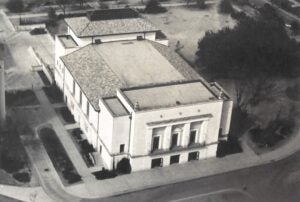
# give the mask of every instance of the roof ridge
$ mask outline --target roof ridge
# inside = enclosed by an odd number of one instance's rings
[[[91,23],[91,22],[88,18],[88,22],[86,26],[80,31],[79,36],[81,36],[83,32],[84,30],[85,32],[85,30]],[[86,15],[85,17],[87,18]]]
[[[109,68],[109,69],[115,76],[120,82],[121,84],[122,82],[122,86],[124,83],[126,87],[127,85],[124,81],[120,79],[118,75],[110,66],[101,54],[93,45],[92,47],[95,51],[97,55],[98,55],[105,65],[105,66]]]

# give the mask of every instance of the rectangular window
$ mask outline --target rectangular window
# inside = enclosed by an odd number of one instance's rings
[[[171,149],[177,146],[178,144],[178,133],[174,133],[173,135],[172,133],[171,144]]]
[[[120,153],[123,153],[124,151],[125,146],[126,145],[122,144],[120,146]]]
[[[160,167],[162,167],[163,163],[163,159],[162,158],[158,158],[156,159],[152,159],[151,166],[151,168]]]
[[[170,159],[170,164],[175,164],[179,163],[180,155],[173,155],[175,156],[171,156]]]
[[[153,139],[152,151],[158,150],[159,149],[159,145],[160,137],[158,136],[154,136]]]
[[[82,105],[82,92],[80,90],[79,97],[79,103],[81,107]]]
[[[190,130],[189,144],[190,145],[194,144],[195,142],[196,144],[196,140],[197,130],[192,130],[191,132]]]
[[[87,117],[89,117],[89,102],[87,100],[86,113]]]
[[[192,152],[188,154],[188,161],[197,160],[199,159],[199,152]]]
[[[72,88],[73,86],[72,91],[73,95],[75,95],[75,82],[73,78],[73,84]]]

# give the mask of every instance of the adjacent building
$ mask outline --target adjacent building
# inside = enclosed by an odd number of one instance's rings
[[[168,41],[157,28],[133,10],[129,9],[116,9],[91,12],[87,16],[65,19],[68,26],[68,35],[56,36],[56,57],[55,80],[57,85],[62,91],[67,105],[89,141],[100,155],[101,160],[107,169],[112,169],[123,158],[128,158],[133,171],[141,170],[178,163],[183,163],[188,161],[215,157],[219,138],[226,138],[229,131],[231,117],[232,101],[223,89],[216,83],[208,83],[189,66],[181,57],[168,47]]]

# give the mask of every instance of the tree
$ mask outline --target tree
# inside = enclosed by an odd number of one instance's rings
[[[118,162],[117,167],[117,172],[120,174],[127,174],[131,173],[131,167],[129,159],[125,158],[123,158]]]
[[[86,1],[87,0],[73,0],[73,3],[78,4],[80,4],[78,5],[82,8],[84,4]]]
[[[65,17],[67,5],[70,3],[69,0],[56,0],[57,5],[62,9],[63,13],[63,14]]]
[[[221,0],[219,7],[219,12],[225,14],[231,14],[234,10],[231,3],[231,0]]]
[[[300,26],[298,22],[297,21],[293,21],[291,24],[291,30],[294,35],[295,35],[299,34],[300,28]]]
[[[198,7],[201,9],[205,9],[207,7],[206,2],[206,0],[197,0],[197,2],[196,2]]]
[[[24,2],[21,0],[9,0],[6,4],[6,6],[9,11],[18,13],[23,11],[24,9]]]
[[[186,5],[188,6],[191,0],[186,0]]]
[[[206,67],[217,76],[233,78],[231,77],[245,78],[254,77],[259,74],[281,76],[295,76],[299,74],[299,71],[297,65],[299,65],[298,47],[295,40],[290,39],[282,25],[274,21],[266,21],[262,19],[256,20],[246,18],[245,20],[241,20],[236,27],[232,29],[226,28],[216,33],[211,32],[207,32],[202,40],[198,42],[198,49],[197,53],[198,59],[198,64],[204,65]]]
[[[159,13],[166,12],[166,8],[162,7],[159,2],[158,0],[150,0],[147,4],[144,11],[146,13]]]
[[[56,24],[57,18],[56,12],[54,8],[51,7],[48,11],[48,24],[52,26],[54,26]]]

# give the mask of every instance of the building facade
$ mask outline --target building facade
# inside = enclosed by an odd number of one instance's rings
[[[111,11],[102,11],[83,17],[71,19],[66,19],[68,26],[68,35],[56,36],[56,56],[55,81],[57,85],[63,92],[65,102],[79,124],[86,137],[100,155],[101,160],[107,169],[113,169],[122,158],[128,158],[133,171],[141,170],[206,158],[215,157],[219,138],[226,138],[229,131],[231,117],[232,101],[225,91],[216,83],[208,83],[199,75],[181,58],[167,46],[167,40],[162,40],[156,36],[160,31],[132,10],[124,9],[119,9]]]

